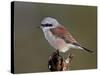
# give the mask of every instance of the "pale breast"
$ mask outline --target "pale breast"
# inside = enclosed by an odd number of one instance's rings
[[[48,30],[46,31],[45,29],[44,34],[46,39],[52,47],[56,49],[57,51],[57,49],[62,52],[66,52],[69,48],[69,46],[63,39],[56,37]]]

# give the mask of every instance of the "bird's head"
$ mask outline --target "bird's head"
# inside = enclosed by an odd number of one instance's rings
[[[60,25],[58,21],[54,18],[50,17],[48,17],[44,18],[41,22],[41,28],[46,30],[47,29],[55,28]]]

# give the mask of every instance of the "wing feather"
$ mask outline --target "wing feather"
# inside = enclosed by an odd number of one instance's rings
[[[76,46],[78,46],[82,48],[86,51],[90,53],[92,53],[94,52],[80,45],[73,37],[68,31],[68,30],[63,27],[64,26],[59,26],[59,27],[51,29],[50,30],[54,36],[55,35],[57,37],[62,38],[66,43],[70,43]]]
[[[54,36],[55,35],[57,37],[59,37],[63,39],[65,40],[63,41],[66,41],[68,43],[74,43],[75,42],[76,43],[77,42],[69,32],[68,30],[63,27],[65,26],[58,26],[58,27],[50,29],[50,30]]]

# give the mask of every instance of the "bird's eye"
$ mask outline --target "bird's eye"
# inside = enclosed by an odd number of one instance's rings
[[[50,24],[41,24],[41,26],[46,27],[50,27],[54,25]]]

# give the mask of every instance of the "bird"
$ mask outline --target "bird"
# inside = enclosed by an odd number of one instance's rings
[[[72,35],[67,28],[66,28],[55,19],[56,18],[50,17],[45,17],[41,22],[40,28],[41,28],[44,34],[45,38],[48,42],[55,50],[59,50],[59,52],[65,53],[66,52],[72,48],[74,49],[78,49],[91,53],[93,53],[93,51],[88,49],[83,46],[78,42],[76,40]]]

